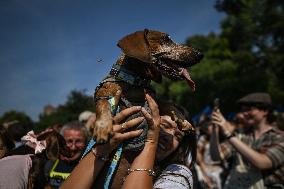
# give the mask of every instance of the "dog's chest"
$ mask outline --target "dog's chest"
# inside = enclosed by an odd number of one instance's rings
[[[142,87],[125,87],[121,90],[123,90],[123,96],[131,102],[136,103],[140,102],[144,102],[145,101],[145,97],[144,88]]]

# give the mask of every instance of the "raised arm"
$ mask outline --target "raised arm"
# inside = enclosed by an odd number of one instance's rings
[[[122,188],[125,189],[143,189],[147,188],[148,189],[153,188],[153,172],[152,172],[154,164],[159,135],[160,127],[159,128],[160,122],[160,117],[158,107],[156,103],[150,95],[146,94],[146,98],[152,111],[152,116],[144,109],[141,109],[148,123],[149,127],[147,137],[144,148],[140,154],[136,157],[132,164],[128,174]]]
[[[243,156],[248,160],[257,168],[261,170],[269,169],[272,168],[272,162],[270,158],[265,154],[257,151],[253,149],[238,138],[234,136],[229,123],[223,116],[220,112],[214,112],[212,115],[212,122],[217,125],[219,125],[225,135],[230,144]],[[223,156],[222,152],[221,154],[220,153],[221,157]]]

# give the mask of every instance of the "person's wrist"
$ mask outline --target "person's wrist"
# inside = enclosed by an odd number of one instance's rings
[[[137,172],[144,172],[148,173],[149,176],[156,176],[156,174],[154,170],[152,169],[137,168],[135,169],[128,169],[127,172],[128,176],[130,173]]]
[[[146,140],[145,142],[145,146],[155,146],[156,147],[158,143],[158,141],[156,140]]]
[[[104,161],[104,162],[109,160],[109,153],[105,152],[99,151],[98,150],[95,146],[94,148],[91,149],[93,150],[91,150],[94,156],[99,160]]]
[[[158,142],[158,136],[156,135],[152,136],[147,136],[146,141],[145,139],[145,143],[152,144],[157,144]]]
[[[112,151],[112,147],[110,145],[104,144],[102,145],[96,145],[93,147],[93,151],[94,149],[96,153],[101,154],[104,156],[109,156]]]
[[[225,131],[227,132],[224,132],[225,137],[228,141],[230,138],[237,136],[235,134],[235,132]]]

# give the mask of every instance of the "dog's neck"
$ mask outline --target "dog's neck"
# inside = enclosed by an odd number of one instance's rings
[[[138,86],[149,86],[151,80],[144,78],[143,78],[132,72],[128,70],[123,66],[116,64],[114,66],[113,64],[111,71],[110,70],[110,75],[116,79],[127,83],[131,85]]]
[[[138,86],[148,87],[150,84],[151,80],[152,79],[148,77],[147,70],[145,67],[145,63],[142,62],[136,59],[131,58],[126,56],[121,56],[123,57],[119,59],[117,63],[113,65],[110,74],[114,79],[125,82],[131,85]]]

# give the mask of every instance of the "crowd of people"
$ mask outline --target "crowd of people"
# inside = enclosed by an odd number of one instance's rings
[[[96,118],[95,113],[87,111],[80,114],[76,120],[60,125],[53,126],[39,133],[34,133],[30,127],[22,127],[20,122],[15,121],[0,125],[0,188],[21,188],[25,189],[38,188],[60,188],[64,189],[81,188],[137,188],[156,188],[205,189],[209,188],[218,189],[227,189],[231,188],[242,189],[284,189],[284,146],[283,113],[274,114],[270,95],[266,93],[250,93],[236,102],[239,108],[233,120],[227,120],[219,108],[215,108],[210,114],[201,116],[198,123],[192,122],[184,108],[173,103],[156,100],[149,94],[144,94],[151,111],[139,106],[135,106],[125,109],[113,116],[113,135],[106,144],[97,144],[90,146],[92,140],[92,131]],[[145,120],[148,125],[148,129],[143,149],[134,152],[123,151],[122,144],[132,138],[140,136],[143,130],[131,129]],[[126,118],[140,111],[143,115],[130,120]],[[119,93],[115,99],[119,100]]]
[[[237,103],[239,110],[235,117],[235,120],[231,122],[225,119],[219,109],[213,111],[210,117],[210,123],[207,128],[210,135],[209,148],[209,157],[220,167],[217,171],[213,170],[206,173],[203,181],[208,188],[213,188],[219,184],[219,180],[215,178],[212,174],[219,174],[218,177],[221,181],[221,186],[216,187],[225,189],[234,188],[243,189],[248,188],[252,189],[261,188],[283,188],[284,178],[284,158],[283,154],[284,144],[283,131],[281,128],[280,113],[277,119],[273,113],[272,101],[270,95],[266,93],[251,93],[239,99]],[[212,160],[209,164],[204,157],[198,164],[201,168],[204,164],[208,167],[207,170],[211,170]],[[219,170],[222,169],[220,177]],[[202,142],[201,137],[199,142]]]

